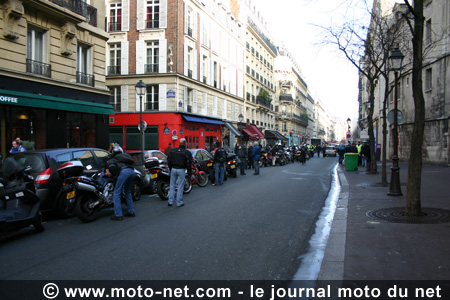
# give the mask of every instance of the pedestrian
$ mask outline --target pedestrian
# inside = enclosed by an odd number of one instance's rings
[[[323,144],[322,150],[323,154],[323,158],[327,157],[326,156],[326,144]]]
[[[342,164],[344,160],[344,156],[346,152],[346,149],[342,143],[341,143],[337,150],[337,152],[339,156],[339,165],[343,165]]]
[[[10,149],[10,153],[15,153],[26,152],[26,150],[23,146],[19,144],[17,140],[13,140],[12,143],[12,148]]]
[[[316,150],[318,158],[320,158],[320,152],[322,152],[322,148],[320,144],[318,146],[317,144]]]
[[[238,157],[240,161],[240,175],[246,175],[245,171],[247,167],[247,163],[248,151],[244,144],[240,145],[237,143],[235,152]]]
[[[253,146],[250,142],[250,146],[248,148],[248,169],[252,169],[254,166],[252,152],[253,154]]]
[[[175,192],[176,194],[176,199],[177,207],[184,206],[183,197],[184,186],[185,178],[185,171],[187,168],[189,179],[192,175],[192,156],[191,152],[186,149],[186,138],[181,138],[179,142],[179,148],[173,148],[169,154],[168,159],[168,165],[170,172],[170,189],[169,193],[168,206],[172,206],[175,200]]]
[[[252,152],[252,156],[254,167],[255,170],[254,175],[259,175],[259,165],[261,153],[261,148],[257,141],[255,141],[253,147]]]
[[[367,141],[364,141],[363,144],[362,148],[361,146],[362,162],[362,166],[366,166],[367,164],[367,171],[370,167],[371,156],[370,151],[370,147]]]
[[[356,146],[358,155],[358,166],[361,166],[362,164],[362,154],[361,152],[362,146],[360,141],[358,141]]]
[[[117,143],[112,149],[111,154],[108,158],[106,163],[107,167],[105,171],[106,176],[112,177],[116,177],[113,197],[114,207],[114,216],[111,217],[111,220],[123,221],[123,214],[121,202],[122,198],[122,191],[123,189],[127,208],[126,217],[135,217],[135,212],[133,203],[132,192],[133,182],[134,184],[135,172],[133,166],[134,160],[132,156],[125,152],[123,150]]]
[[[172,150],[172,145],[170,142],[164,151],[164,154],[168,157],[170,153]]]
[[[216,144],[216,150],[215,148],[213,159],[215,171],[215,180],[212,186],[223,185],[224,183],[225,170],[225,166],[227,155],[225,149],[224,149],[219,141],[217,141]]]

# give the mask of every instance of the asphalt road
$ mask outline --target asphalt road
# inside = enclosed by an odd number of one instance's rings
[[[247,175],[228,179],[222,187],[209,186],[202,188],[195,186],[190,194],[184,196],[185,206],[180,208],[175,206],[169,207],[155,195],[145,195],[141,201],[135,203],[136,218],[127,218],[122,222],[109,220],[113,210],[105,210],[100,218],[94,222],[84,224],[76,218],[65,220],[47,220],[44,233],[34,233],[32,227],[14,235],[0,237],[0,279],[81,280],[119,279],[126,280],[269,280],[292,279],[301,262],[301,255],[307,251],[308,241],[314,230],[316,219],[327,196],[331,182],[331,171],[337,160],[333,158],[311,158],[304,166],[298,163],[261,169],[261,176],[252,176],[253,170],[248,170]]]

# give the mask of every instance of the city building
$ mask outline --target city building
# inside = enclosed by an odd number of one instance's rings
[[[43,0],[27,1],[7,0],[1,2],[0,27],[0,136],[1,154],[6,155],[11,147],[11,141],[19,136],[28,150],[61,147],[97,147],[106,148],[108,144],[108,115],[115,112],[109,104],[109,92],[105,84],[105,74],[104,70],[106,42],[108,38],[104,25],[105,10],[103,1],[91,0],[89,4],[80,0],[69,1],[55,0],[51,1]]]

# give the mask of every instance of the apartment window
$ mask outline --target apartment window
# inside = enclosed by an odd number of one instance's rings
[[[194,24],[193,13],[192,9],[189,8],[187,11],[187,21],[188,29],[187,34],[191,37],[193,37],[193,30]]]
[[[193,76],[193,58],[194,60],[193,48],[188,47],[188,77],[192,78]]]
[[[155,28],[159,28],[159,24],[160,6],[160,1],[158,0],[148,0],[147,3],[147,10],[146,15],[147,13],[146,24],[146,28],[150,29]]]
[[[217,88],[218,88],[218,83],[217,85],[218,77],[218,66],[217,62],[214,62],[213,69],[214,75],[213,73],[214,78],[213,76],[214,82],[214,87]]]
[[[425,91],[431,91],[432,89],[432,68],[430,68],[426,70],[425,83]]]
[[[431,44],[432,40],[432,26],[431,19],[430,19],[426,21],[425,28],[425,44],[427,45]]]
[[[148,86],[147,87],[147,92],[145,104],[145,110],[148,111],[158,111],[159,109],[159,101],[158,103],[159,97],[159,86],[157,85],[150,85]]]
[[[27,32],[27,72],[44,76],[49,77],[51,76],[51,66],[45,63],[45,57],[46,57],[44,52],[46,48],[45,46],[47,38],[47,33],[42,30],[29,26]]]
[[[122,11],[121,3],[112,3],[110,6],[110,18],[108,26],[108,28],[110,32],[121,31]]]
[[[83,44],[78,44],[77,55],[77,73],[76,75],[77,79],[77,83],[80,83],[92,86],[94,86],[94,77],[92,74],[92,66],[91,51],[91,47]]]
[[[203,76],[202,80],[205,84],[207,83],[208,75],[209,64],[208,63],[208,58],[207,56],[203,56],[203,63],[202,61],[203,67]]]
[[[283,132],[287,132],[287,123],[286,122],[282,122],[282,130]]]
[[[108,75],[117,75],[121,74],[121,44],[119,43],[111,43],[113,44],[109,44],[110,50],[110,59],[108,69]]]
[[[111,86],[113,87],[109,87],[110,91],[110,97],[109,104],[113,107],[114,111],[119,112],[121,111],[121,87],[119,86]]]
[[[145,68],[145,73],[158,73],[159,69],[159,42],[155,41],[151,41],[153,42],[147,42],[146,47],[146,52],[147,54]]]

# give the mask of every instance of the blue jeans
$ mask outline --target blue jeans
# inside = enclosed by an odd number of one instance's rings
[[[246,158],[242,157],[241,159],[240,157],[240,173],[241,175],[245,174],[245,170],[247,169],[247,162]]]
[[[123,188],[124,191],[128,213],[135,213],[134,208],[131,190],[132,190],[134,178],[135,176],[135,172],[133,168],[125,168],[120,172],[115,185],[113,200],[114,204],[114,212],[115,216],[123,216],[121,201],[122,191]]]
[[[218,185],[223,185],[224,183],[224,163],[216,162],[215,165],[215,184]]]
[[[345,156],[344,158],[344,155],[339,155],[339,164],[342,164],[344,160]]]
[[[259,164],[259,160],[255,160],[253,161],[254,163],[255,174],[259,174],[259,168],[260,170]]]
[[[170,185],[169,198],[168,202],[169,204],[173,204],[175,199],[175,192],[176,194],[176,198],[177,206],[179,206],[183,204],[183,196],[185,177],[185,169],[178,169],[172,168],[171,172],[170,173]]]

